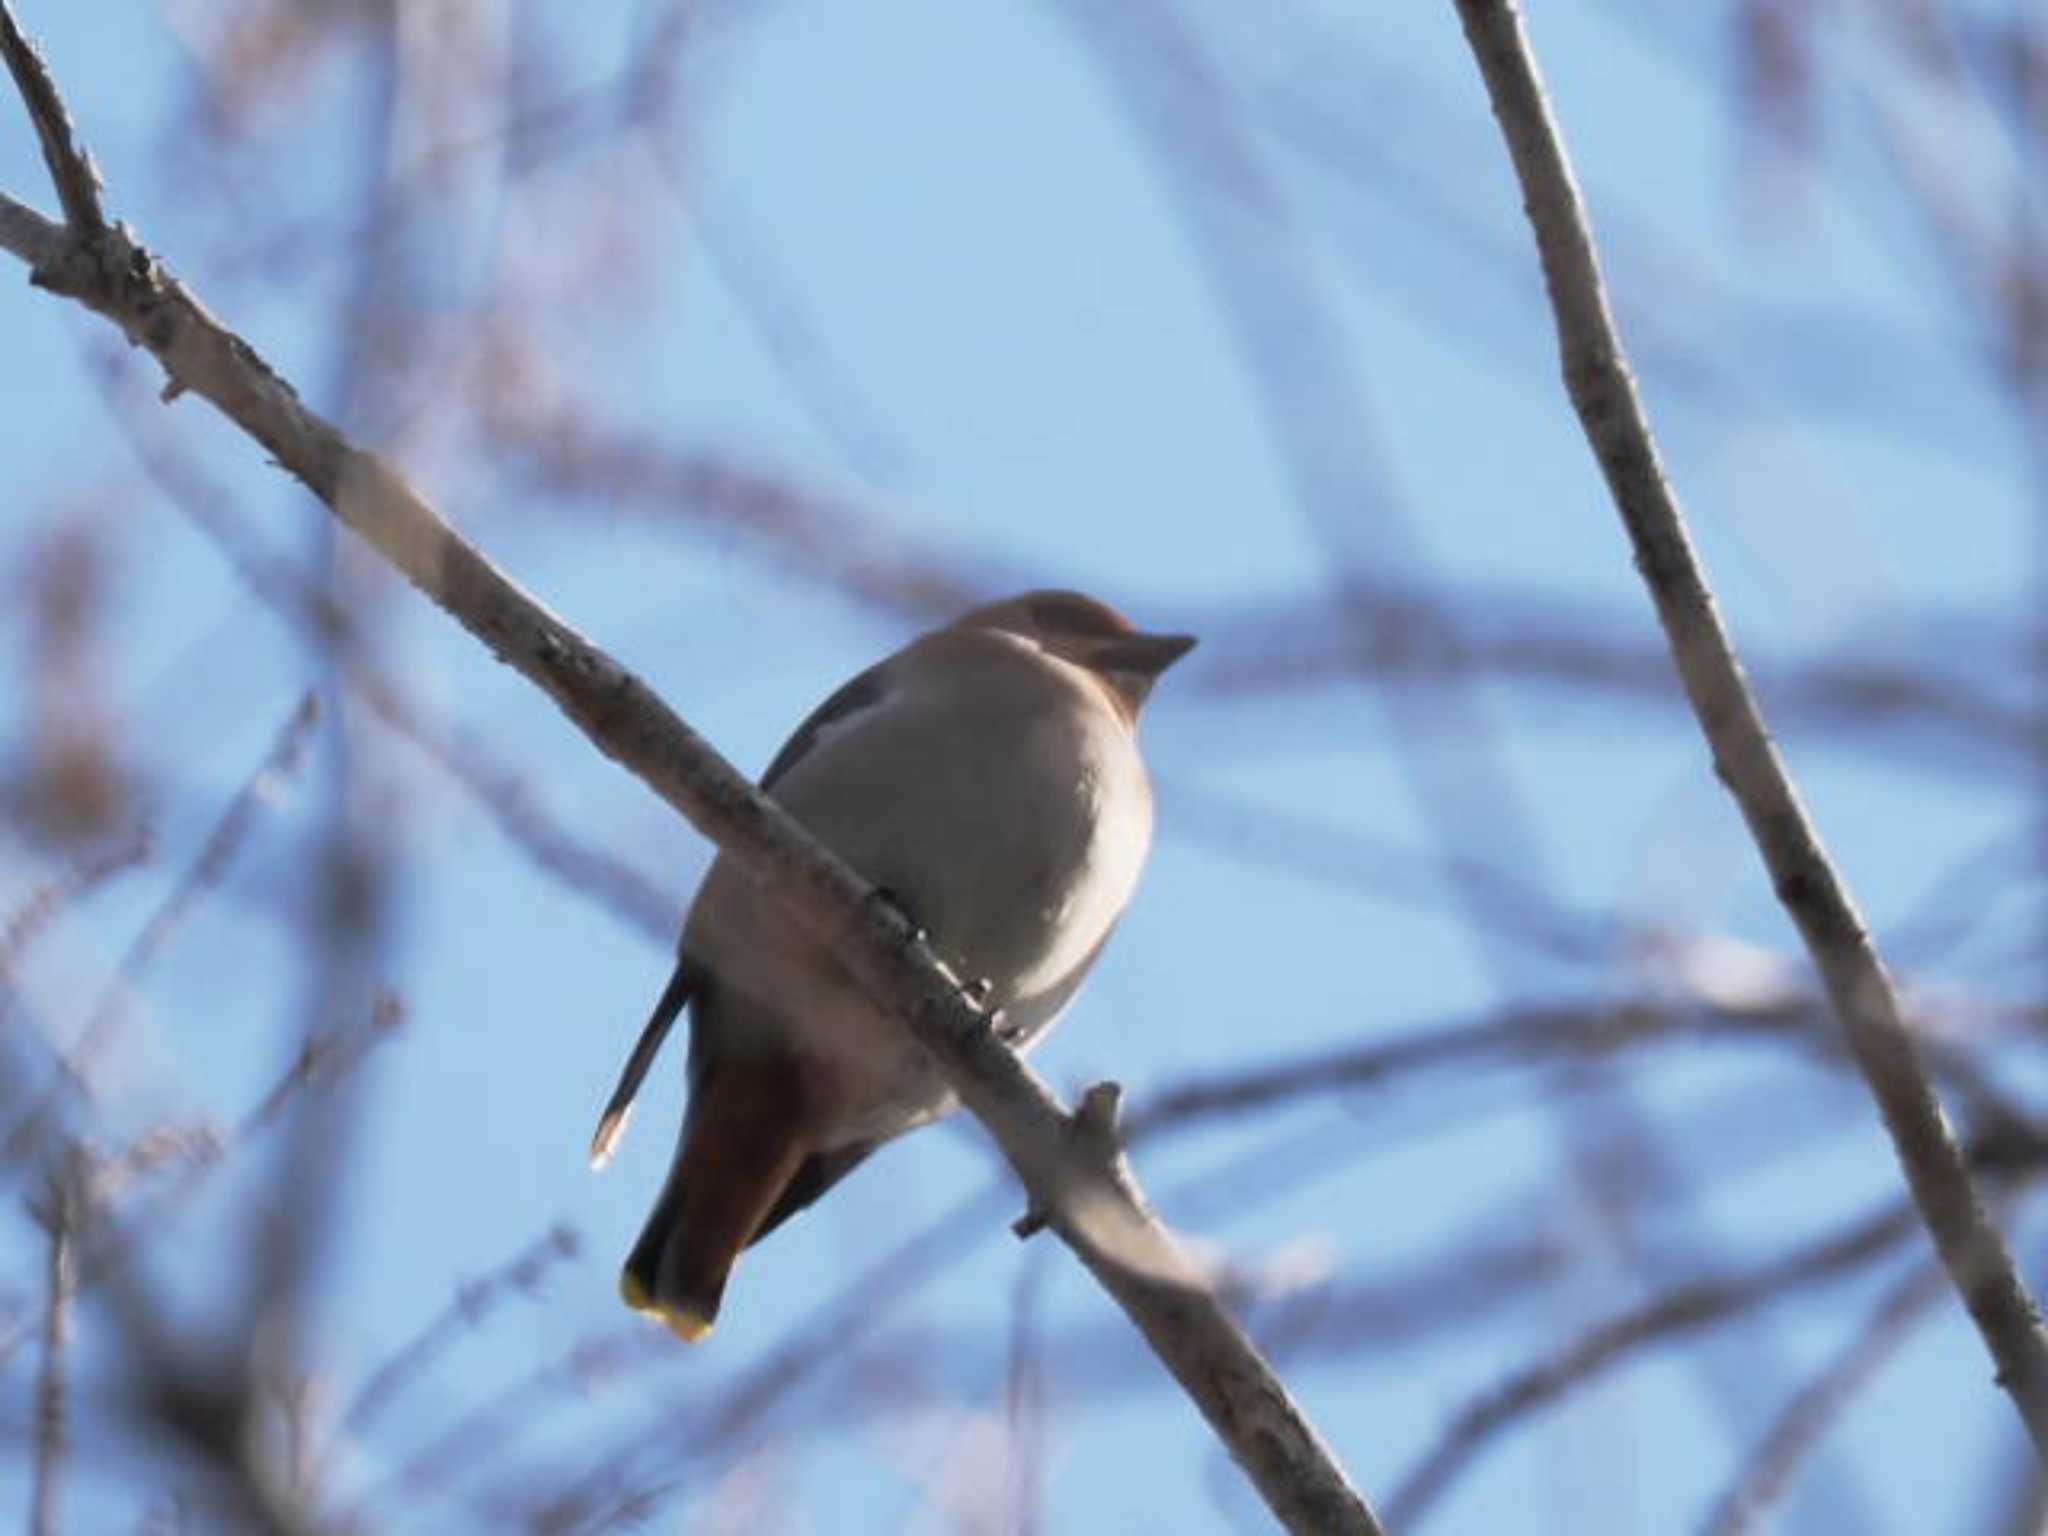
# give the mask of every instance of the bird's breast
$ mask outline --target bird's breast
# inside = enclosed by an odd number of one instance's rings
[[[790,813],[866,878],[898,899],[963,982],[988,982],[993,998],[1030,1036],[1041,1032],[1063,1006],[1134,891],[1151,837],[1150,787],[1129,729],[1073,679],[1041,665],[999,709],[987,687],[892,704],[848,721],[787,772],[773,793]],[[951,1102],[942,1080],[899,1022],[880,1014],[824,952],[793,932],[794,924],[735,868],[720,860],[693,910],[686,944],[726,990],[748,996],[751,1033],[787,1040],[833,1069],[844,1090],[839,1136],[869,1135],[937,1114]]]
[[[1091,955],[1132,894],[1151,836],[1150,790],[1128,733],[1112,717],[1047,711],[1018,730],[988,729],[974,735],[972,749],[948,754],[920,792],[891,803],[843,832],[850,861],[871,879],[899,893],[944,957],[968,978],[989,981],[999,1002],[1028,997],[1060,983]]]

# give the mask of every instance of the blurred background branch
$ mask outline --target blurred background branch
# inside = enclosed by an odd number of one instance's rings
[[[1138,906],[1042,1066],[1064,1083],[1119,1076],[1145,1183],[1373,1489],[1443,1465],[1425,1526],[1631,1532],[1754,1518],[1781,1531],[2031,1529],[2041,1481],[1952,1307],[1911,1304],[1928,1259],[1797,944],[1705,764],[1553,376],[1547,321],[1514,190],[1450,8],[1367,14],[1323,5],[839,9],[768,0],[166,4],[28,6],[128,216],[334,420],[403,461],[440,506],[756,767],[827,686],[940,613],[1031,582],[1083,585],[1205,644],[1149,721],[1161,842]],[[975,1137],[941,1128],[887,1153],[748,1259],[748,1297],[709,1352],[682,1357],[617,1310],[610,1277],[668,1151],[652,1133],[592,1182],[580,1146],[706,851],[562,740],[557,722],[349,556],[244,444],[156,403],[151,369],[37,291],[8,296],[0,636],[0,1126],[61,1104],[19,1149],[0,1259],[0,1403],[20,1524],[33,1512],[51,1243],[25,1201],[74,1153],[96,1172],[74,1253],[55,1530],[814,1530],[1004,1531],[1260,1525],[1101,1302],[1003,1235],[1019,1208]],[[2025,0],[1554,0],[1538,23],[1625,336],[1765,712],[1894,969],[1914,1033],[2037,1276],[2048,900],[2048,430],[2042,430],[2048,26]],[[0,190],[44,201],[43,149],[20,115],[0,137]],[[61,1060],[106,1006],[120,1013],[85,1103],[56,1088]],[[1567,1359],[1577,1368],[1448,1462],[1460,1425]],[[309,689],[323,711],[293,776],[252,775]],[[515,1282],[561,1221],[586,1255]],[[219,874],[194,878],[240,804],[259,807]],[[0,242],[17,251],[51,220],[6,203]]]

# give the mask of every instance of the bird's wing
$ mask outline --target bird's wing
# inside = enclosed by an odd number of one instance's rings
[[[836,690],[801,723],[773,759],[759,781],[761,790],[771,793],[786,774],[813,751],[836,728],[880,704],[888,691],[886,674],[889,664],[886,660],[862,672]]]
[[[758,1242],[779,1225],[812,1203],[855,1168],[888,1139],[880,1137],[851,1143],[807,1157],[749,1240],[749,1246]]]
[[[593,1169],[601,1169],[608,1162],[625,1130],[634,1098],[681,1011],[707,979],[689,956],[679,958],[678,965],[628,1058],[590,1144],[589,1159]],[[865,670],[835,691],[799,725],[763,774],[759,787],[770,793],[778,781],[842,723],[876,706],[886,693],[885,662]],[[690,1076],[699,1077],[704,1056],[701,1028],[692,1030]],[[850,1162],[817,1185],[813,1194],[787,1208],[793,1211],[852,1166]]]

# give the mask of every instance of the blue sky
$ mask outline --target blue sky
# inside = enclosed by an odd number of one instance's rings
[[[1146,721],[1161,827],[1147,882],[1095,979],[1038,1062],[1067,1089],[1113,1075],[1133,1099],[1185,1077],[1538,1003],[1637,994],[1649,930],[1741,942],[1801,975],[1792,937],[1684,716],[1648,695],[1562,687],[1510,666],[1433,705],[1330,677],[1251,694],[1225,686],[1230,666],[1355,580],[1441,588],[1472,631],[1554,613],[1640,651],[1657,639],[1624,542],[1563,398],[1519,203],[1450,7],[1225,8],[781,4],[705,11],[680,74],[676,132],[611,134],[601,113],[522,139],[434,68],[493,80],[509,55],[546,59],[551,91],[607,87],[642,43],[650,8],[531,4],[408,33],[389,165],[439,170],[433,193],[372,248],[360,238],[368,71],[351,41],[250,107],[232,146],[190,132],[193,67],[218,17],[25,0],[121,218],[316,403],[389,450],[494,559],[643,675],[740,765],[758,770],[804,710],[923,621],[818,580],[799,551],[698,510],[548,488],[480,425],[479,376],[620,436],[758,471],[849,507],[866,547],[943,565],[968,586],[1079,585],[1159,628],[1213,628]],[[2038,552],[2024,441],[1942,264],[1859,131],[1886,54],[1845,20],[1806,165],[1742,131],[1726,6],[1546,4],[1535,29],[1666,455],[1745,657],[1766,686],[1816,662],[1895,659],[2005,700]],[[384,967],[408,1018],[354,1085],[363,1124],[311,1330],[333,1405],[472,1279],[564,1221],[585,1243],[536,1301],[512,1299],[334,1461],[335,1485],[360,1497],[465,1411],[625,1324],[612,1279],[669,1157],[680,1059],[663,1063],[618,1162],[593,1179],[580,1152],[618,1061],[665,976],[665,943],[547,878],[419,751],[349,708],[364,793],[400,851]],[[1655,1264],[1625,1264],[1562,1168],[1595,1140],[1533,1075],[1496,1072],[1361,1093],[1139,1149],[1138,1172],[1170,1221],[1236,1263],[1323,1266],[1337,1286],[1393,1284],[1476,1238],[1550,1243],[1559,1267],[1469,1326],[1283,1362],[1283,1370],[1367,1492],[1382,1496],[1473,1390],[1654,1287]],[[1043,1524],[1059,1531],[1257,1528],[1220,1455],[1065,1255],[1006,1235],[1009,1201],[954,1262],[842,1351],[777,1435],[691,1470],[663,1519],[694,1529],[1000,1530],[1012,1306],[1024,1286],[1051,1354]],[[76,521],[106,549],[105,704],[161,831],[158,859],[69,916],[24,978],[39,1021],[60,1030],[188,860],[315,670],[142,469],[95,382],[117,346],[100,323],[20,284],[1,300],[5,559]],[[881,1256],[995,1176],[986,1141],[954,1124],[897,1147],[744,1262],[715,1341],[685,1354],[663,1339],[481,1450],[440,1501],[381,1508],[395,1530],[487,1528],[526,1482],[589,1469],[627,1431],[712,1400]],[[1746,1430],[1718,1414],[1691,1358],[1666,1351],[1585,1393],[1483,1459],[1433,1517],[1435,1529],[1636,1531],[1694,1524],[1780,1399],[1859,1322],[1897,1260],[1754,1326]],[[1699,1188],[1638,1215],[1656,1262],[1740,1262],[1810,1238],[1897,1191],[1888,1150],[1855,1087],[1771,1044],[1721,1044],[1617,1068],[1627,1104]],[[280,792],[232,875],[145,980],[106,1109],[110,1130],[200,1108],[232,1117],[279,1071],[307,975],[298,926],[327,768]],[[701,841],[440,615],[373,572],[354,578],[380,660],[424,706],[516,767],[539,805],[683,904],[708,855]],[[2008,754],[1827,728],[1793,713],[1779,735],[1822,829],[1882,939],[1956,861],[2024,826],[2026,784]],[[1884,1530],[1951,1529],[2022,1444],[1956,1307],[1943,1304],[1851,1417],[1807,1514],[1853,1473]],[[1569,962],[1470,927],[1439,874],[1434,784],[1473,848],[1585,917],[1604,948]],[[269,544],[309,560],[324,541],[320,510],[189,399],[154,420]],[[2027,992],[2035,889],[1998,890],[1973,938],[1915,976],[1979,1021]],[[236,1161],[164,1244],[156,1269],[198,1322],[241,1264],[241,1206],[265,1165]],[[79,1422],[111,1449],[72,1495],[81,1528],[132,1520],[167,1479],[101,1408]],[[364,401],[340,398],[352,298],[366,281],[404,292],[406,336]],[[1218,810],[1304,818],[1330,847],[1379,847],[1330,879]],[[2027,173],[1968,155],[1969,124],[1934,116],[1957,189],[1988,200]],[[32,139],[0,132],[0,187],[49,206]],[[61,861],[9,828],[1,904]],[[10,659],[0,750],[26,753],[30,675]],[[32,1297],[35,1256],[21,1226],[3,1278]],[[26,1500],[26,1467],[0,1459],[0,1509]],[[0,648],[23,657],[28,621],[0,614]],[[478,338],[502,324],[519,346],[479,362]],[[33,1376],[21,1355],[4,1372],[18,1406]],[[128,355],[115,390],[155,383]]]

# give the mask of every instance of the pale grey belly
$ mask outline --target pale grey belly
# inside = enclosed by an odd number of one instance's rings
[[[1132,740],[1115,720],[1066,709],[983,716],[956,701],[921,718],[896,715],[886,727],[856,724],[827,740],[779,782],[774,795],[795,817],[871,882],[896,896],[965,985],[985,981],[1019,1044],[1035,1040],[1063,1009],[1130,895],[1150,836],[1150,794]],[[877,1009],[831,958],[737,868],[722,858],[714,866],[692,911],[684,946],[740,1005],[720,1049],[794,1049],[821,1066],[834,1090],[828,1145],[894,1134],[954,1107],[944,1079],[902,1023]]]

